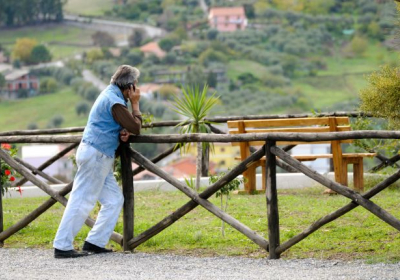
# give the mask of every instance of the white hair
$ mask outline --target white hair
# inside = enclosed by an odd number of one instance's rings
[[[140,71],[136,68],[129,65],[122,65],[118,67],[118,68],[111,78],[110,83],[111,84],[117,85],[120,89],[126,88],[128,84],[133,83],[137,83],[138,79],[140,75]]]

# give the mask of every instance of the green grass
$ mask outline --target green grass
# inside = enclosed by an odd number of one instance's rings
[[[246,72],[253,74],[256,78],[262,79],[264,74],[265,75],[267,71],[267,67],[259,63],[253,61],[247,60],[231,60],[228,65],[227,70],[227,77],[231,79],[236,80],[239,75]]]
[[[88,0],[84,1],[78,0],[68,0],[65,6],[64,7],[64,11],[67,13],[77,14],[85,16],[100,16],[104,15],[104,11],[111,10],[113,6],[113,1],[111,0]]]
[[[362,56],[351,58],[346,58],[340,55],[326,57],[327,66],[328,64],[327,70],[319,71],[318,76],[326,76],[361,73],[362,74],[371,73],[369,72],[376,71],[381,65],[388,64],[395,62],[398,62],[398,55],[396,52],[388,50],[383,46],[379,43],[370,43],[367,50]]]
[[[335,221],[325,226],[291,248],[282,255],[283,259],[302,258],[334,259],[351,260],[358,259],[370,262],[395,262],[400,260],[398,249],[400,245],[399,233],[367,211],[359,207]],[[138,247],[135,251],[153,253],[170,253],[187,255],[208,256],[224,255],[228,256],[267,257],[267,253],[261,249],[246,237],[229,226],[226,227],[225,238],[220,233],[221,221],[200,206],[170,227]],[[307,189],[279,191],[280,227],[281,243],[299,233],[319,218],[347,204],[349,200],[341,196],[326,196],[321,194],[323,188],[316,187]],[[184,195],[178,192],[152,192],[135,193],[135,235],[139,234],[165,217],[188,201]],[[5,241],[5,247],[27,247],[50,248],[63,212],[63,206],[56,205],[27,227]],[[233,195],[228,208],[228,213],[260,234],[268,239],[265,195]],[[45,198],[4,199],[4,214],[5,228],[9,227],[40,204]],[[400,211],[398,204],[399,190],[389,188],[372,200],[394,215],[400,217]],[[76,238],[75,246],[81,246],[89,230],[85,225]],[[111,241],[108,246],[121,251],[121,247]],[[121,217],[115,231],[122,233]],[[219,200],[214,197],[210,201],[219,206]]]
[[[62,42],[70,44],[87,45],[92,43],[91,35],[95,32],[94,31],[80,28],[61,25],[43,25],[43,26],[6,29],[1,30],[0,44],[11,50],[17,39],[25,37],[35,39],[41,44],[46,44],[53,56],[53,60],[67,57],[79,53],[81,53],[89,48],[87,47],[50,44],[53,42]]]
[[[63,127],[76,126],[82,126],[86,124],[87,118],[86,116],[78,116],[75,110],[76,104],[82,99],[79,95],[73,92],[71,88],[65,88],[53,94],[41,95],[27,99],[7,101],[0,102],[0,131],[19,130],[27,128],[28,124],[32,123],[36,123],[39,128],[46,128],[49,121],[56,115],[62,115],[64,119]]]
[[[336,103],[341,102],[352,101],[358,98],[358,93],[366,84],[365,75],[359,74],[346,74],[348,75],[327,76],[307,77],[295,79],[292,84],[295,87],[301,90],[312,104],[314,109],[325,111]]]

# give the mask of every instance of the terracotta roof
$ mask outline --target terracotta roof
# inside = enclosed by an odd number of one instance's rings
[[[152,83],[148,83],[146,84],[142,84],[139,86],[140,88],[141,93],[151,93],[159,90],[162,86],[162,85]]]
[[[226,16],[239,15],[243,15],[245,18],[245,11],[243,7],[213,7],[212,9],[211,7],[209,14],[215,16]]]
[[[151,42],[149,43],[144,45],[139,49],[144,53],[152,53],[156,55],[156,56],[161,58],[165,56],[166,54],[159,46],[157,42]]]

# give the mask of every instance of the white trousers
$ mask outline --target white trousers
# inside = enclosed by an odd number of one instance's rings
[[[108,242],[117,222],[123,203],[123,195],[113,175],[113,166],[114,158],[108,157],[86,143],[81,143],[76,154],[76,160],[78,168],[75,178],[71,194],[53,243],[53,247],[62,250],[73,250],[73,240],[83,225],[98,200],[101,204],[101,208],[94,226],[87,236],[86,241],[98,246],[104,248]]]

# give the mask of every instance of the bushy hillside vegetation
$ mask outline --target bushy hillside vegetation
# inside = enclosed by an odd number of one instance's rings
[[[110,34],[99,33],[95,35],[86,33],[81,42],[96,41],[97,47],[81,49],[74,47],[69,51],[49,45],[54,59],[59,59],[64,52],[70,56],[72,49],[83,51],[82,60],[74,62],[76,69],[89,68],[107,83],[118,65],[129,64],[136,66],[142,71],[140,83],[152,82],[169,77],[159,74],[172,71],[187,74],[182,83],[202,84],[206,82],[221,96],[221,103],[212,114],[219,115],[236,115],[309,112],[314,111],[351,110],[358,108],[358,92],[366,84],[365,76],[385,64],[395,65],[398,61],[393,49],[392,41],[396,32],[394,2],[387,0],[295,0],[243,0],[239,1],[205,0],[208,7],[243,5],[249,21],[247,30],[228,33],[220,32],[207,26],[207,14],[199,5],[198,0],[155,0],[97,1],[87,0],[78,12],[82,15],[95,15],[110,19],[130,21],[157,26],[167,31],[166,36],[157,40],[160,46],[166,53],[166,57],[144,56],[139,47],[152,40],[140,28],[128,38],[129,46],[122,48],[120,57],[112,55],[110,46],[117,44],[118,36],[114,36],[115,42],[109,40]],[[143,101],[143,108],[158,119],[175,118],[166,104],[174,92],[166,89],[158,97],[159,101]],[[84,107],[82,99],[90,103],[95,95],[94,90],[79,87],[75,79],[75,84],[68,83],[63,85],[75,92],[74,98],[79,97],[74,107]],[[12,51],[11,42],[22,36],[27,37],[34,36],[34,28],[28,33],[1,31],[8,50]],[[72,42],[71,38],[67,36],[52,36],[58,42]],[[70,12],[77,8],[77,1],[69,1],[66,6]],[[66,118],[61,126],[67,126],[77,122]],[[175,81],[175,85],[181,87],[181,81]],[[77,119],[82,118],[83,114],[75,114]],[[44,39],[51,41],[51,36]],[[72,41],[79,44],[76,38]],[[1,108],[6,103],[0,103]]]

